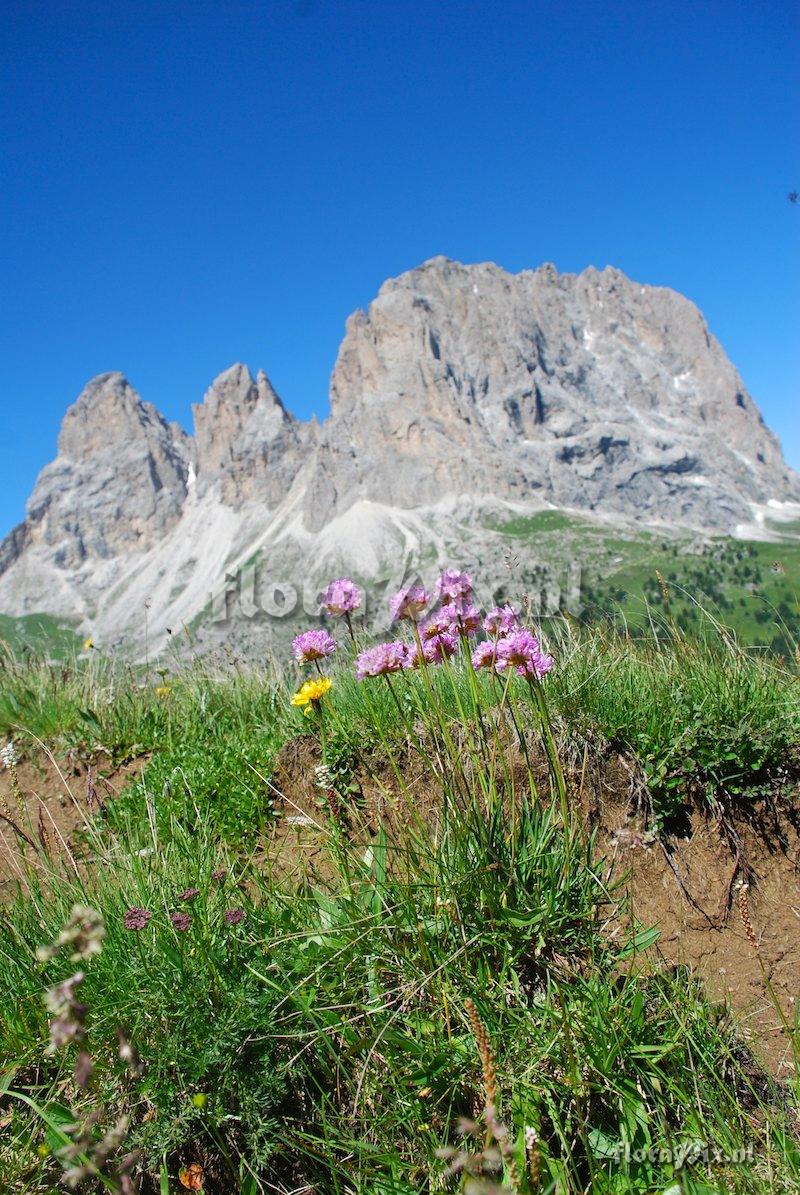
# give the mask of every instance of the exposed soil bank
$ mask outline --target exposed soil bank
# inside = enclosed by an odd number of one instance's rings
[[[59,759],[43,749],[34,756],[23,760],[12,770],[5,768],[0,773],[0,901],[15,891],[27,867],[39,868],[44,876],[50,866],[69,869],[92,854],[89,846],[80,840],[86,830],[90,844],[92,822],[107,802],[117,796],[130,781],[140,774],[145,756],[116,766],[105,753],[98,753],[90,763],[73,755]]]

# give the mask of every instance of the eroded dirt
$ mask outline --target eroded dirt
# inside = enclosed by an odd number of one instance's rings
[[[91,839],[106,803],[114,799],[125,786],[141,772],[145,759],[141,758],[116,766],[106,754],[98,753],[90,761],[73,756],[57,758],[43,749],[21,760],[15,767],[0,770],[0,901],[16,892],[19,884],[26,885],[28,870],[32,869],[44,878],[52,871],[69,871],[86,864],[91,858]]]

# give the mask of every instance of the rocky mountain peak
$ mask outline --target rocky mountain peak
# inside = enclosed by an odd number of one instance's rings
[[[144,402],[122,373],[110,372],[98,375],[90,380],[65,414],[60,431],[58,445],[60,454],[76,459],[105,453],[111,440],[123,443],[131,439],[139,441],[159,438],[167,426],[162,417],[150,403]]]
[[[41,472],[28,504],[26,534],[30,542],[52,545],[59,561],[74,567],[90,557],[103,558],[119,552],[148,548],[179,519],[185,497],[191,451],[190,439],[176,424],[168,424],[154,407],[143,400],[120,372],[100,374],[89,382],[66,413],[60,430],[57,458]]]
[[[330,502],[340,509],[357,496],[404,506],[432,501],[443,492],[481,493],[627,514],[634,510],[643,518],[686,521],[690,509],[700,525],[731,525],[749,517],[750,502],[798,495],[798,476],[788,470],[775,437],[766,429],[739,376],[690,300],[666,288],[640,286],[612,267],[560,275],[551,264],[513,276],[489,262],[468,267],[439,256],[385,284],[369,308],[351,319],[334,368],[328,441],[348,454],[325,486]],[[391,472],[380,466],[390,455]]]
[[[217,485],[225,502],[235,505],[250,498],[260,497],[273,504],[294,475],[294,451],[299,440],[298,425],[288,412],[263,370],[259,371],[255,380],[247,366],[236,363],[219,375],[207,390],[202,403],[193,406],[198,488],[199,494]]]

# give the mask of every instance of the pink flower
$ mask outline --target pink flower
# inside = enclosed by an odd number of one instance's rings
[[[493,636],[505,636],[520,628],[518,612],[509,603],[501,607],[496,607],[486,613],[483,625],[486,633]]]
[[[329,615],[338,616],[352,613],[361,607],[362,599],[362,593],[358,586],[352,581],[347,579],[340,579],[330,582],[322,596],[322,605]]]
[[[429,616],[424,622],[419,625],[419,633],[422,640],[433,639],[442,634],[449,634],[452,628],[450,620],[443,616],[443,612],[441,611]]]
[[[190,887],[181,892],[178,898],[183,901],[192,901],[199,893],[199,889],[195,887]]]
[[[494,668],[496,664],[496,659],[497,645],[493,642],[486,641],[479,644],[472,653],[471,659],[473,667],[477,670],[483,668]]]
[[[232,925],[238,924],[243,920],[245,915],[243,910],[239,908],[231,908],[224,912],[223,917],[227,924]]]
[[[443,599],[459,604],[463,602],[471,602],[473,595],[473,584],[471,576],[467,573],[452,569],[446,569],[440,576],[437,582],[435,592],[436,600]]]
[[[135,906],[126,910],[123,919],[125,929],[137,931],[146,928],[153,916],[152,912],[140,907]]]
[[[553,666],[553,658],[542,651],[537,638],[528,630],[520,629],[497,641],[497,670],[503,672],[512,667],[522,676],[529,679],[541,679]]]
[[[178,912],[170,915],[170,921],[176,930],[183,932],[189,929],[191,921],[191,916],[187,913]]]
[[[211,879],[216,883],[223,883],[227,878],[227,870],[224,868],[215,869],[211,874]]]
[[[416,620],[430,600],[426,591],[422,586],[412,585],[403,588],[390,599],[389,606],[392,621],[398,621],[404,619]]]
[[[427,664],[440,664],[445,659],[450,657],[457,651],[458,641],[456,636],[447,632],[441,632],[434,638],[429,638],[421,641],[422,653],[418,646],[414,645],[409,652],[407,667],[416,668],[420,667],[423,661]]]
[[[292,645],[295,658],[299,663],[304,664],[330,656],[336,649],[336,642],[325,629],[305,631],[294,638]]]
[[[447,623],[451,632],[457,633],[462,631],[468,634],[473,634],[481,627],[481,616],[479,610],[472,604],[460,605],[453,602],[440,608],[439,615],[440,619]]]
[[[408,666],[408,646],[401,641],[394,641],[375,646],[360,652],[355,661],[356,675],[358,680],[399,672]]]

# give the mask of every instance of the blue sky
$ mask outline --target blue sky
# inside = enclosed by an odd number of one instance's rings
[[[1,292],[0,392],[4,421],[0,532],[18,521],[39,468],[53,457],[60,418],[90,375],[122,369],[144,397],[184,424],[212,378],[236,359],[265,369],[295,415],[326,414],[328,380],[348,312],[367,304],[383,280],[440,252],[465,261],[492,260],[513,271],[551,261],[562,271],[613,263],[638,281],[672,286],[697,301],[795,465],[800,468],[800,212],[785,196],[800,185],[798,126],[799,9],[793,0],[651,1],[304,0],[249,3],[5,0],[0,11]]]

